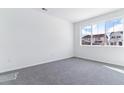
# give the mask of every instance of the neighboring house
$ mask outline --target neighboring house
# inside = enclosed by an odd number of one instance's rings
[[[116,32],[111,32],[110,36],[110,40],[109,41],[110,45],[117,45],[122,46],[123,44],[123,31],[120,31]]]
[[[87,35],[83,37],[82,38],[82,45],[90,45],[91,43],[91,35]]]
[[[105,45],[103,44],[108,43],[108,39],[107,34],[105,39],[105,34],[95,34],[97,35],[93,35],[93,42],[92,40],[94,46],[95,45]]]
[[[105,39],[105,34],[95,34],[97,35],[93,35],[92,42],[93,45],[105,45],[103,44],[108,43],[108,39],[107,35]],[[87,35],[83,37],[82,38],[82,44],[85,45],[90,45],[91,43],[91,35]]]

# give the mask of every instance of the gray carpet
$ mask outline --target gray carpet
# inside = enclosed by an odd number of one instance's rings
[[[85,60],[78,58],[68,58],[70,59],[60,60],[62,61],[57,61],[49,63],[43,64],[36,66],[27,68],[20,70],[18,70],[19,73],[17,79],[0,83],[2,85],[111,85],[124,84],[124,74],[105,67],[104,65],[113,66],[119,68],[124,69],[123,67],[121,67],[113,65],[100,63],[91,61]]]

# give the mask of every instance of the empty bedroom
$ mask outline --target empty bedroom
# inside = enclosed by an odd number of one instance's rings
[[[0,8],[0,85],[123,85],[124,83],[124,56],[123,58],[124,52],[124,8]]]

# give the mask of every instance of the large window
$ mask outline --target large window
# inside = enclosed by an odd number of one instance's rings
[[[117,18],[119,19],[114,19],[109,21],[96,24],[84,26],[82,29],[81,34],[81,44],[84,45],[99,45],[103,46],[101,45],[117,46],[123,46],[123,38],[124,24],[123,19]]]

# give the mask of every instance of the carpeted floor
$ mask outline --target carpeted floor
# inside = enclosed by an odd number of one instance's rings
[[[37,66],[26,68],[21,70],[17,70],[18,73],[19,71],[17,78],[13,80],[0,83],[2,85],[111,85],[116,84],[114,85],[120,84],[124,84],[124,73],[119,72],[109,68],[107,66],[115,67],[120,69],[123,71],[124,68],[122,67],[117,66],[108,64],[101,63],[85,60],[78,58],[68,58],[70,59],[66,59],[59,61],[52,62],[50,63],[42,64]]]

